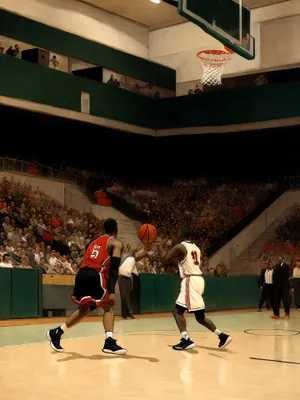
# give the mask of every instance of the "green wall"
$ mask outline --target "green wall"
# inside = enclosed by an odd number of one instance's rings
[[[21,60],[13,57],[0,54],[0,69],[2,77],[0,88],[0,95],[18,98],[44,104],[75,111],[80,111],[81,107],[81,91],[90,93],[91,114],[140,126],[154,128],[156,124],[154,112],[155,101],[146,97],[113,87],[112,86],[64,73],[32,63]]]
[[[250,123],[261,121],[275,120],[300,116],[300,102],[298,94],[300,89],[300,81],[293,82],[267,85],[259,87],[249,87],[236,90],[193,96],[186,96],[161,100],[157,117],[159,122],[158,129],[176,128],[181,127],[222,126],[234,124]]]
[[[38,317],[42,315],[42,276],[39,270],[6,269],[0,267],[0,319]]]
[[[300,117],[300,111],[298,95],[300,91],[300,82],[293,82],[254,87],[232,91],[216,93],[208,93],[201,96],[187,96],[161,100],[149,98],[101,83],[68,74],[8,56],[0,54],[0,72],[3,78],[0,87],[0,95],[18,98],[80,112],[82,91],[90,93],[91,113],[93,115],[152,129],[162,129],[209,126],[221,126],[296,117]]]
[[[204,298],[207,311],[239,309],[252,308],[257,307],[260,295],[258,287],[258,276],[235,276],[228,278],[223,278],[205,277],[206,286]],[[143,313],[169,312],[173,310],[175,302],[178,296],[180,288],[180,279],[178,275],[163,275],[141,274],[140,279],[140,312]]]
[[[76,58],[83,61],[101,66],[112,71],[163,87],[173,90],[176,90],[176,71],[172,69],[129,54],[112,48],[102,44],[94,42],[52,27],[37,22],[13,13],[4,10],[0,10],[0,35],[9,37],[70,57]],[[99,37],[100,42],[102,37]]]

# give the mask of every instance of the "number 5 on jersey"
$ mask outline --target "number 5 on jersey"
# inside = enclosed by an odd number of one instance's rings
[[[90,256],[91,258],[95,260],[99,255],[99,250],[100,252],[101,245],[94,245],[92,252]]]

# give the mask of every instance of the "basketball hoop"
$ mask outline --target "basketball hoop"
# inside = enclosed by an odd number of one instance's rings
[[[222,75],[224,68],[231,58],[233,51],[225,47],[225,50],[208,50],[202,51],[197,54],[197,58],[198,58],[202,65],[203,71],[203,75],[201,81],[202,85],[214,86],[222,84]]]

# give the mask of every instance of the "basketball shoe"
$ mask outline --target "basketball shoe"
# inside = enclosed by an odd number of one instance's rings
[[[108,337],[105,341],[104,346],[102,350],[102,352],[111,354],[124,355],[127,353],[127,350],[117,345],[116,340],[110,337]]]
[[[60,344],[61,336],[62,336],[64,332],[63,331],[59,326],[58,328],[52,329],[47,332],[46,336],[49,341],[50,341],[50,345],[53,350],[57,352],[63,352],[64,350],[62,346]]]
[[[188,338],[189,339],[186,339],[182,338],[179,344],[173,346],[172,348],[175,350],[187,350],[191,349],[195,347],[195,343]]]
[[[217,346],[221,349],[225,348],[232,340],[232,337],[224,333],[221,333],[219,336],[219,346]]]

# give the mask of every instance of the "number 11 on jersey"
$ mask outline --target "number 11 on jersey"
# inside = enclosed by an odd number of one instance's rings
[[[194,262],[194,265],[199,265],[198,255],[196,251],[192,251],[191,254],[192,257]]]

